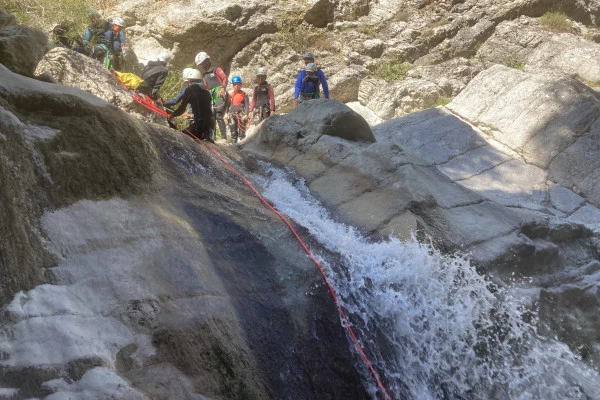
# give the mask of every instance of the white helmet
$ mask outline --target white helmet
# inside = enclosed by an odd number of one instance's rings
[[[183,71],[183,79],[184,81],[197,80],[202,80],[202,74],[197,69],[191,68],[185,68]]]
[[[306,63],[305,70],[308,72],[315,72],[317,71],[317,67],[315,63],[308,63],[307,65]]]
[[[125,28],[125,22],[123,18],[119,17],[115,17],[112,22],[112,23],[117,25],[123,28]]]
[[[267,76],[267,74],[266,69],[262,67],[258,67],[256,71],[256,76]]]
[[[158,61],[165,62],[163,63],[168,63],[172,60],[173,56],[169,53],[165,51],[164,51],[160,53],[158,57]]]
[[[183,81],[187,82],[188,81],[189,81],[193,71],[193,68],[185,68],[184,70],[183,68],[182,77]]]
[[[196,55],[195,60],[196,65],[198,65],[202,64],[205,60],[210,59],[209,55],[205,52],[200,52]]]

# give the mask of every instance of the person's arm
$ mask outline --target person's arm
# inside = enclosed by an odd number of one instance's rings
[[[294,100],[297,102],[302,86],[303,82],[303,79],[305,75],[305,71],[301,71],[298,75],[295,86],[294,96]]]
[[[219,67],[215,69],[215,74],[220,82],[222,87],[225,89],[227,88],[227,83],[228,85],[227,78],[227,77],[223,70]]]
[[[245,96],[244,97],[244,111],[247,115],[249,112],[249,96],[247,95]]]
[[[108,43],[106,45],[108,49],[108,52],[111,56],[114,52],[114,42],[113,44],[114,33],[111,29],[110,31],[106,31],[104,35],[106,43]]]
[[[177,95],[174,99],[164,102],[163,103],[164,106],[166,107],[170,107],[176,105],[181,100],[186,89],[187,88],[183,88]]]
[[[256,103],[256,99],[258,86],[255,86],[252,97],[252,100],[250,104],[248,113],[251,114],[253,111],[255,107]]]
[[[268,87],[268,94],[270,105],[270,110],[271,108],[270,114],[273,115],[275,114],[275,102],[274,93],[272,85],[269,84]]]
[[[225,108],[224,115],[224,119],[228,121],[229,115],[231,112],[232,103],[230,102],[228,103],[227,103]]]
[[[83,46],[88,46],[91,38],[91,32],[89,28],[85,30],[84,35]]]
[[[327,80],[323,71],[319,69],[317,73],[318,73],[322,87],[325,99],[329,99],[329,92],[328,87]]]
[[[121,44],[127,43],[126,42],[126,40],[125,35],[123,30],[121,30],[119,34],[120,38],[120,40]]]
[[[174,111],[169,115],[168,119],[170,120],[174,118],[183,114],[191,100],[191,90],[187,90],[190,88],[188,86],[184,92],[183,97],[182,97],[180,106]]]

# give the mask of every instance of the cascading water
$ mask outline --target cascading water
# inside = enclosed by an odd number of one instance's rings
[[[396,399],[600,399],[600,376],[586,365],[564,344],[537,334],[535,314],[503,289],[496,287],[478,274],[465,257],[442,255],[430,245],[413,240],[402,242],[392,239],[375,243],[364,238],[354,229],[333,221],[325,210],[311,195],[302,181],[291,182],[284,171],[266,166],[268,178],[261,178],[265,195],[280,211],[305,228],[328,250],[339,257],[338,262],[332,262],[324,255],[323,266],[373,364],[385,381],[391,396]],[[376,386],[367,383],[374,398],[378,398]],[[372,378],[365,373],[365,381],[372,382]]]

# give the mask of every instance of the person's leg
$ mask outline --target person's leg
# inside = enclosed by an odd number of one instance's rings
[[[208,141],[214,143],[216,135],[216,119],[214,113],[213,114],[210,119],[209,126],[210,126],[209,133],[208,137],[209,135]]]
[[[231,137],[231,141],[232,143],[236,143],[238,139],[238,129],[237,114],[232,114],[230,119],[229,122],[229,126]]]
[[[252,116],[254,124],[254,125],[258,125],[261,121],[261,115],[260,108],[258,108],[253,111],[253,116]]]
[[[95,59],[99,61],[104,63],[107,52],[106,47],[101,45],[99,45],[94,47],[91,56]]]
[[[223,139],[227,139],[227,135],[226,124],[224,120],[224,117],[222,112],[216,112],[215,115],[216,121],[218,125],[222,140]]]
[[[245,139],[246,135],[247,122],[241,121],[240,119],[239,133],[238,133],[240,141]]]

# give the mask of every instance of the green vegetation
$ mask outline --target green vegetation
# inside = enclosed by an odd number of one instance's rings
[[[525,60],[513,54],[507,57],[503,64],[508,67],[523,71],[525,70]]]
[[[452,98],[443,97],[439,97],[434,104],[433,107],[444,106],[448,104],[452,101]]]
[[[276,33],[276,38],[273,42],[294,50],[297,54],[302,54],[309,49],[316,50],[325,50],[338,53],[339,50],[329,32],[325,29],[315,28],[304,23],[299,19],[286,19],[278,22],[278,30]]]
[[[371,75],[376,78],[382,79],[388,82],[400,81],[404,80],[408,71],[412,69],[413,65],[407,62],[402,62],[396,59],[392,59],[381,62],[375,65],[370,66],[369,69]]]
[[[367,35],[375,37],[377,33],[377,30],[376,26],[369,24],[361,23],[356,27],[356,31]]]
[[[292,49],[298,53],[304,53],[307,47],[313,47],[312,45],[308,46],[307,44],[310,43],[307,39],[306,32],[301,25],[302,20],[284,20],[278,22],[278,29],[275,42],[278,42]]]
[[[180,68],[175,68],[173,67],[169,68],[169,73],[167,77],[160,90],[159,95],[165,100],[169,100],[174,98],[184,86],[184,80],[183,82],[182,72],[183,68],[190,67],[195,68],[195,64],[190,64]]]
[[[566,14],[559,12],[546,12],[541,18],[540,20],[543,26],[547,29],[554,32],[573,32],[573,28],[571,22],[567,18]]]
[[[90,22],[86,11],[91,7],[95,8],[100,11],[100,8],[105,8],[118,3],[114,0],[105,1],[95,0],[88,1],[80,0],[63,0],[59,1],[51,0],[0,0],[0,10],[14,14],[19,24],[33,27],[41,30],[45,32],[51,32],[54,26],[63,23],[68,25],[69,29],[66,36],[73,40],[77,40],[83,37],[83,33]]]

